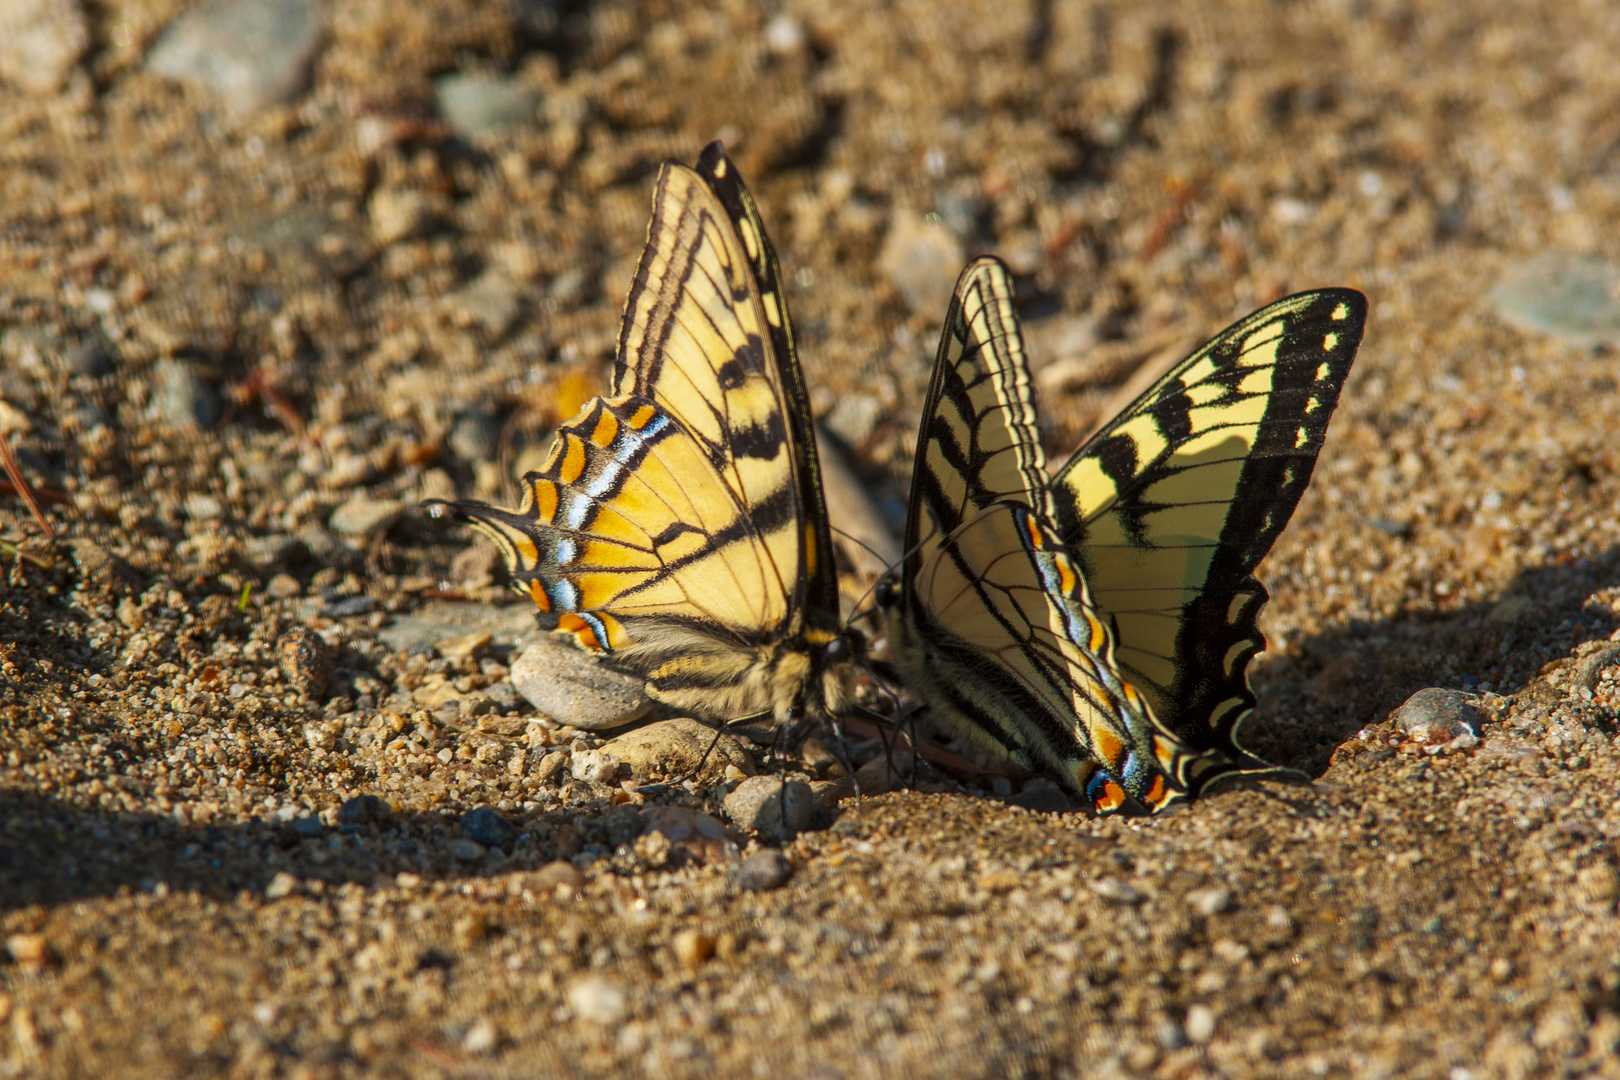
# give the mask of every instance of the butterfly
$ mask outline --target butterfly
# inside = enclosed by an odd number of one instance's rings
[[[1252,574],[1288,521],[1307,484],[1364,329],[1367,301],[1358,291],[1332,288],[1282,299],[1230,327],[1187,357],[1085,443],[1055,476],[1049,477],[1039,437],[1029,369],[1005,265],[983,256],[962,271],[949,311],[921,421],[901,565],[879,584],[892,668],[943,727],[1030,770],[1049,770],[1099,812],[1161,812],[1234,775],[1300,777],[1259,760],[1237,745],[1236,729],[1255,704],[1246,667],[1266,645],[1255,618],[1269,595]]]
[[[558,431],[542,469],[524,476],[522,506],[511,511],[469,501],[439,505],[493,540],[503,553],[514,584],[533,599],[543,626],[616,668],[643,677],[649,698],[719,721],[766,714],[783,723],[811,714],[836,715],[850,698],[852,662],[862,647],[859,632],[842,628],[830,538],[807,396],[798,363],[778,263],[752,198],[718,141],[705,148],[695,168],[667,161],[658,175],[647,242],[627,298],[609,396],[593,399]]]

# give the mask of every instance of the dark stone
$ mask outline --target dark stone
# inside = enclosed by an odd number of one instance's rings
[[[368,614],[375,610],[377,605],[374,599],[368,596],[354,596],[330,604],[323,613],[332,618],[352,617]]]
[[[779,851],[768,849],[750,855],[737,864],[730,874],[734,885],[743,890],[760,892],[773,890],[782,886],[791,878],[794,868],[790,860]]]
[[[1020,792],[1011,796],[1007,800],[1008,804],[1043,813],[1062,813],[1074,809],[1071,801],[1062,789],[1050,780],[1043,777],[1036,777],[1025,782]]]
[[[486,847],[493,847],[509,850],[517,839],[518,829],[498,812],[489,806],[480,806],[462,815],[459,826],[466,837]]]
[[[391,817],[393,811],[389,803],[376,795],[362,794],[351,798],[342,803],[338,812],[338,820],[341,825],[358,825],[383,821]]]

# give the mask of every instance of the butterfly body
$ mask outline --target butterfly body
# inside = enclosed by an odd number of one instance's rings
[[[648,241],[627,302],[610,395],[589,401],[579,415],[559,429],[543,468],[524,477],[524,503],[511,512],[473,502],[449,504],[450,511],[496,541],[516,585],[534,600],[542,624],[615,667],[644,677],[649,697],[718,720],[766,713],[781,721],[807,713],[836,713],[849,699],[850,663],[860,640],[841,629],[830,543],[807,402],[773,251],[746,190],[717,143],[712,144],[694,169],[670,162],[660,173]]]
[[[924,411],[907,528],[907,558],[882,593],[891,657],[906,686],[946,728],[1029,769],[1047,769],[1099,811],[1157,812],[1196,796],[1222,775],[1283,773],[1240,749],[1232,733],[1254,704],[1245,667],[1265,643],[1253,621],[1267,594],[1251,573],[1285,524],[1304,488],[1361,332],[1365,309],[1361,295],[1340,289],[1284,300],[1230,329],[1185,361],[1087,443],[1055,478],[1048,478],[1036,426],[1030,378],[1005,267],[988,257],[969,265],[958,282]]]

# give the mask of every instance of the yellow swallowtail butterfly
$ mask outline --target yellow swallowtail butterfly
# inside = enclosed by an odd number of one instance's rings
[[[1004,264],[985,256],[963,270],[949,311],[921,423],[902,565],[880,584],[891,658],[902,681],[945,727],[1026,767],[1050,770],[1100,812],[1155,812],[1196,796],[1221,776],[1286,774],[1240,749],[1235,730],[1255,704],[1246,666],[1265,645],[1254,619],[1269,595],[1251,574],[1288,521],[1307,483],[1365,327],[1366,300],[1359,292],[1334,288],[1278,300],[1204,344],[1086,442],[1056,476],[1049,479],[1037,429],[1030,375]]]
[[[543,468],[524,477],[524,502],[513,512],[470,501],[448,504],[449,511],[493,539],[503,552],[515,584],[533,599],[546,626],[617,668],[645,678],[649,697],[720,721],[768,713],[778,721],[841,711],[849,699],[851,661],[862,645],[857,633],[841,629],[835,572],[806,390],[799,369],[778,263],[752,199],[718,141],[705,148],[695,168],[670,161],[659,172],[646,245],[627,300],[610,394],[593,400],[559,430]]]

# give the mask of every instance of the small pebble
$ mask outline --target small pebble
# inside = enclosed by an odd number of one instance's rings
[[[39,933],[16,933],[9,935],[6,939],[7,950],[14,961],[26,970],[37,972],[43,969],[50,961],[50,951],[46,937]]]
[[[573,779],[593,783],[604,784],[612,782],[616,776],[620,762],[616,755],[601,750],[574,751],[571,760],[571,774]]]
[[[208,86],[220,94],[233,114],[241,116],[274,104],[292,101],[306,88],[323,36],[320,17],[310,0],[209,0],[178,18],[166,28],[148,54],[146,67],[155,74]]]
[[[317,837],[323,832],[324,826],[317,817],[307,815],[295,819],[292,826],[295,833],[299,836],[305,838]]]
[[[645,696],[643,680],[614,671],[583,650],[548,637],[531,644],[511,667],[509,678],[516,689],[542,714],[564,724],[586,731],[598,731],[624,726],[645,714],[654,704]]]
[[[567,861],[558,860],[547,864],[528,876],[525,884],[536,892],[549,892],[561,887],[576,890],[584,885],[585,878],[581,871]]]
[[[600,975],[588,975],[573,981],[566,993],[567,1003],[578,1018],[605,1026],[617,1024],[623,1017],[628,1007],[623,991],[613,982]]]
[[[64,364],[70,373],[98,379],[114,371],[115,353],[111,342],[99,332],[86,335],[81,341],[66,348],[63,353]],[[4,37],[4,31],[0,29],[0,38]]]
[[[878,259],[878,268],[911,310],[935,317],[946,310],[952,296],[957,276],[965,260],[962,245],[949,230],[912,211],[896,209]]]
[[[539,782],[547,786],[556,786],[569,772],[572,753],[567,750],[557,750],[546,754],[534,771],[534,775]]]
[[[344,801],[339,808],[337,818],[339,825],[358,825],[384,821],[391,817],[393,812],[392,807],[387,801],[373,794],[361,794]]]
[[[1196,911],[1205,916],[1211,916],[1230,910],[1233,895],[1228,889],[1217,887],[1189,891],[1186,896],[1187,903]]]
[[[1188,1044],[1188,1037],[1183,1025],[1173,1020],[1166,1019],[1156,1025],[1155,1032],[1156,1037],[1162,1047],[1167,1050],[1174,1051],[1180,1049]]]
[[[738,859],[738,845],[718,818],[689,808],[676,806],[648,806],[640,814],[644,834],[659,833],[670,842],[670,860],[676,867],[689,859],[709,866],[734,862]]]
[[[1141,902],[1144,898],[1140,891],[1128,883],[1113,877],[1107,877],[1090,882],[1090,887],[1094,893],[1106,901],[1122,905],[1133,905]]]
[[[335,660],[332,649],[319,634],[306,626],[295,626],[284,633],[276,643],[276,654],[279,666],[286,679],[299,692],[310,697],[317,697],[328,687],[335,671]]]
[[[731,880],[736,887],[748,891],[759,892],[770,891],[782,886],[791,878],[794,868],[790,860],[778,850],[768,849],[750,855],[737,864],[731,872]]]
[[[518,829],[497,811],[490,806],[480,806],[463,814],[460,819],[460,828],[467,838],[485,846],[510,851],[518,836]]]
[[[92,42],[84,12],[76,0],[7,0],[0,8],[0,78],[34,94],[50,94],[59,90]]]
[[[384,246],[417,237],[430,230],[434,219],[431,204],[425,195],[415,190],[383,187],[375,191],[371,197],[369,213],[373,236],[378,243]]]
[[[671,942],[672,948],[678,961],[689,970],[695,970],[711,957],[715,951],[715,939],[707,934],[695,929],[686,929],[675,934]]]
[[[1545,252],[1509,269],[1489,295],[1497,313],[1509,322],[1533,331],[1555,335],[1586,347],[1620,342],[1620,269],[1600,255],[1586,255],[1567,252]]]
[[[1431,687],[1417,691],[1390,716],[1398,729],[1407,733],[1414,741],[1437,744],[1451,743],[1457,740],[1477,740],[1477,729],[1481,716],[1470,695],[1443,688]]]
[[[436,647],[440,655],[454,667],[459,667],[469,658],[474,658],[486,650],[493,640],[493,634],[485,629],[445,639],[437,643]]]
[[[285,599],[300,596],[303,587],[297,579],[286,573],[277,573],[266,583],[265,592],[274,599]]]
[[[244,538],[243,546],[246,557],[259,570],[273,570],[285,566],[297,555],[301,546],[298,540],[294,537],[283,534],[274,534]]]
[[[724,809],[728,817],[740,828],[758,833],[763,839],[777,843],[787,843],[809,825],[815,805],[813,793],[805,781],[774,776],[755,776],[745,780],[724,799]]]
[[[1197,1044],[1207,1043],[1213,1036],[1216,1025],[1215,1013],[1210,1006],[1203,1004],[1194,1004],[1188,1009],[1184,1028],[1188,1039]]]
[[[348,499],[333,510],[327,523],[332,532],[338,535],[359,538],[368,536],[388,526],[400,516],[404,509],[404,504],[397,500],[378,499],[362,494]]]
[[[287,871],[278,871],[266,887],[264,894],[267,900],[277,900],[288,896],[299,887],[299,879]]]
[[[439,113],[455,133],[469,140],[498,133],[517,126],[535,121],[540,95],[535,89],[512,77],[457,73],[440,77],[435,81],[434,90]]]
[[[330,618],[342,618],[355,617],[368,614],[376,610],[377,605],[375,600],[368,596],[356,596],[342,599],[327,605],[321,613]]]
[[[220,405],[217,393],[191,367],[177,360],[162,360],[155,368],[156,391],[153,397],[152,412],[157,420],[176,428],[210,428],[220,416]]]
[[[525,884],[536,892],[551,892],[557,889],[577,889],[585,884],[585,874],[580,873],[574,864],[560,859],[551,863],[547,863],[529,876]]]
[[[476,462],[493,460],[497,454],[500,429],[494,418],[479,410],[470,410],[463,413],[456,421],[447,440],[451,450],[461,461]]]
[[[472,1024],[462,1041],[463,1048],[469,1053],[481,1055],[489,1053],[495,1049],[499,1041],[496,1027],[492,1021],[486,1017],[481,1017]]]
[[[486,848],[477,842],[464,838],[456,838],[450,846],[451,854],[456,860],[464,862],[476,862],[482,860],[487,853]]]
[[[1026,781],[1018,793],[1007,798],[1009,804],[1044,813],[1062,813],[1073,809],[1073,805],[1067,794],[1056,783],[1044,777],[1035,777]]]
[[[630,765],[636,777],[643,779],[658,775],[669,777],[685,777],[703,768],[698,780],[712,779],[722,773],[727,766],[735,766],[745,775],[752,775],[756,770],[753,760],[739,739],[734,735],[716,732],[714,728],[691,718],[677,717],[648,724],[606,742],[602,748]]]

